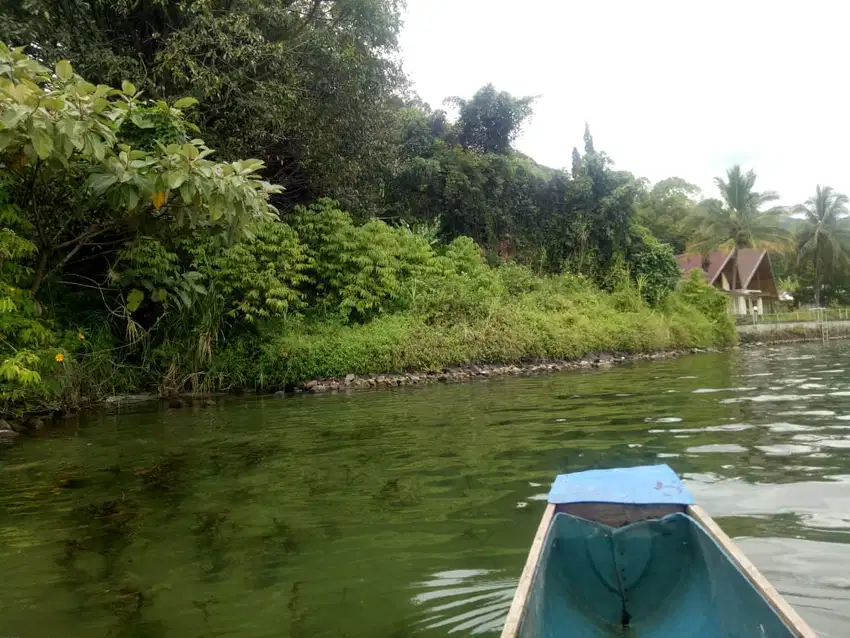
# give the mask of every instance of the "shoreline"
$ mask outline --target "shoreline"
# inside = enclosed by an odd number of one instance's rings
[[[724,351],[716,348],[689,348],[643,353],[610,353],[590,354],[580,359],[566,360],[532,360],[524,362],[489,364],[472,364],[447,367],[440,371],[353,375],[349,374],[344,377],[331,377],[317,378],[296,384],[291,391],[281,390],[273,394],[279,395],[336,393],[342,391],[398,387],[436,383],[458,383],[475,379],[511,376],[529,376],[546,373],[604,368],[638,362],[645,362],[669,359],[690,354],[715,353]]]
[[[738,345],[727,348],[686,348],[636,353],[610,353],[588,354],[580,359],[556,360],[533,359],[514,363],[468,364],[447,367],[439,371],[422,371],[391,373],[349,374],[342,377],[325,377],[309,379],[276,391],[259,391],[248,388],[235,388],[228,392],[206,393],[184,393],[174,396],[165,396],[154,393],[143,393],[107,396],[73,412],[62,412],[30,414],[20,419],[8,420],[0,419],[0,445],[12,443],[21,434],[39,431],[50,425],[58,424],[65,418],[93,409],[119,409],[142,404],[160,402],[175,410],[202,402],[207,405],[215,405],[214,398],[248,395],[292,397],[301,394],[316,395],[422,385],[434,383],[459,383],[479,379],[514,376],[521,377],[552,373],[607,368],[634,363],[666,360],[688,355],[726,352],[738,348],[750,349],[772,345],[781,345],[823,341],[820,334],[801,335],[798,331],[773,334],[782,338],[765,339],[765,334],[757,335],[762,339],[742,338]],[[830,342],[850,337],[837,335],[830,337]]]
[[[758,334],[759,339],[740,339],[739,344],[728,348],[684,348],[643,353],[611,353],[589,354],[580,359],[564,360],[532,360],[518,363],[474,364],[447,367],[440,372],[377,373],[359,375],[349,374],[343,377],[319,377],[295,384],[292,389],[276,391],[274,395],[313,394],[336,393],[342,391],[376,389],[428,384],[436,382],[455,383],[474,379],[507,376],[526,376],[555,372],[610,367],[638,362],[665,360],[687,355],[724,352],[738,348],[754,348],[772,345],[819,342],[823,340],[820,331],[813,331],[807,334],[796,332],[775,332],[775,339],[764,333]],[[850,336],[838,335],[830,337],[830,341],[846,339]]]

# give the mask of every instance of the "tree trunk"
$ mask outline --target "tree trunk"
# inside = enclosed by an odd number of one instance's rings
[[[816,243],[815,249],[814,262],[815,277],[814,286],[814,303],[816,307],[820,307],[821,287],[820,262],[819,255],[819,247]]]
[[[45,275],[49,257],[49,252],[43,248],[39,254],[38,260],[31,288],[31,292],[34,296],[38,291]]]

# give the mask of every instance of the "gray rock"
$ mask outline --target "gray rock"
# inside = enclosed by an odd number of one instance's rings
[[[4,419],[0,419],[0,432],[7,431],[5,432],[14,431],[10,424],[6,421]]]
[[[351,374],[346,375],[345,378],[345,384],[348,385],[355,379],[355,375],[350,373]]]
[[[121,395],[109,396],[104,399],[105,404],[116,404],[137,403],[141,402],[154,401],[158,400],[158,396],[154,394],[137,394],[133,395]]]
[[[312,390],[313,389],[318,385],[318,381],[314,379],[314,380],[309,381],[304,385],[304,389],[308,390]]]

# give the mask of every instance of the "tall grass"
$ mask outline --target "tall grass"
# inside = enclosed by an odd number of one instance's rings
[[[280,387],[317,377],[339,377],[351,373],[358,374],[440,370],[450,366],[478,363],[511,363],[534,359],[575,359],[594,352],[638,353],[689,347],[727,346],[735,342],[735,327],[726,313],[710,315],[693,303],[693,295],[714,295],[706,285],[695,292],[673,292],[659,307],[649,307],[635,288],[625,284],[610,294],[570,277],[557,277],[538,281],[531,291],[496,299],[487,313],[435,317],[408,313],[383,315],[363,324],[346,324],[336,321],[285,321],[267,327],[264,339],[256,340],[251,349],[243,341],[226,348],[213,364],[224,376],[240,379],[241,383],[267,388]]]

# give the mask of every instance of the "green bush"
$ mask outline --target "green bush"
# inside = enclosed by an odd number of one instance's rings
[[[574,359],[595,352],[635,353],[678,348],[716,346],[734,342],[735,332],[726,315],[708,316],[691,302],[712,305],[712,293],[707,286],[668,295],[663,308],[651,308],[634,288],[605,293],[582,278],[563,276],[538,281],[537,289],[508,299],[503,295],[492,299],[493,312],[488,314],[472,313],[439,318],[426,315],[386,314],[366,323],[353,325],[332,321],[318,323],[301,320],[275,325],[277,335],[263,344],[259,375],[255,361],[237,371],[240,378],[265,387],[279,387],[316,377],[442,369],[449,366],[476,363],[511,363],[535,358]],[[223,355],[230,365],[237,358],[240,346],[233,344]]]
[[[632,279],[636,282],[643,298],[651,305],[658,305],[674,290],[681,276],[681,272],[671,246],[660,242],[647,230],[641,227],[636,227],[632,234],[632,241],[628,251],[628,259],[630,266]]]
[[[337,208],[331,200],[323,199],[309,207],[298,207],[295,214],[288,220],[304,245],[309,264],[306,273],[313,286],[311,298],[320,307],[332,313],[356,320],[368,319],[383,313],[407,308],[418,295],[417,285],[426,279],[435,257],[427,238],[400,228],[393,228],[378,219],[356,226],[351,217]]]

